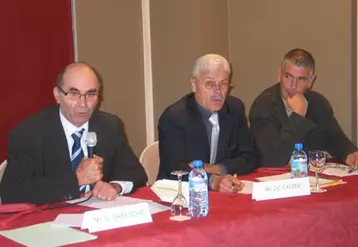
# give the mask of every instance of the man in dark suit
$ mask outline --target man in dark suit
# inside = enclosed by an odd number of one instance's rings
[[[278,83],[265,90],[256,98],[251,107],[249,116],[250,120],[250,126],[255,138],[259,153],[261,166],[275,167],[282,166],[288,163],[295,143],[304,143],[305,149],[308,150],[318,149],[327,151],[336,158],[345,162],[351,166],[357,167],[358,163],[358,153],[356,148],[343,132],[334,116],[333,110],[327,99],[317,92],[310,89],[315,79],[315,62],[313,56],[308,52],[302,49],[295,49],[288,52],[284,57],[278,72]]]
[[[40,204],[79,198],[82,192],[86,196],[92,196],[106,200],[112,200],[119,194],[129,193],[134,189],[145,184],[146,180],[145,172],[129,145],[124,131],[123,122],[116,116],[95,109],[99,100],[100,82],[97,73],[88,65],[84,63],[75,63],[66,67],[60,74],[53,92],[58,105],[47,108],[39,112],[25,120],[9,133],[9,143],[8,164],[3,177],[0,188],[2,203],[21,202],[27,202]],[[97,133],[96,157],[87,158],[87,149],[84,139],[89,131]]]
[[[160,117],[158,126],[159,136],[160,166],[159,177],[168,178],[171,172],[177,170],[190,170],[192,160],[201,160],[205,163],[204,168],[210,174],[218,174],[211,176],[210,185],[213,190],[232,192],[236,187],[231,186],[233,181],[241,189],[242,183],[231,175],[236,174],[244,174],[253,171],[255,167],[255,159],[252,141],[248,130],[243,103],[239,99],[227,95],[230,85],[231,70],[228,61],[222,56],[215,54],[207,54],[198,59],[195,64],[191,81],[191,88],[193,92],[187,95],[167,108]]]

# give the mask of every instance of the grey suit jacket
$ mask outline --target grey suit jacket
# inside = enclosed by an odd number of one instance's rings
[[[160,159],[160,166],[159,177],[164,178],[170,177],[170,172],[177,170],[189,170],[188,164],[194,160],[201,160],[208,163],[210,158],[210,149],[208,137],[203,119],[196,103],[193,93],[190,93],[166,109],[160,117],[158,127]],[[226,167],[228,173],[232,174],[236,173],[241,174],[249,173],[255,169],[255,154],[252,139],[248,129],[243,103],[238,99],[232,96],[228,96],[222,109],[218,112],[219,116],[220,133],[218,143],[216,162]]]

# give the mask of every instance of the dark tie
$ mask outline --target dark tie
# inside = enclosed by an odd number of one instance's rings
[[[84,158],[84,154],[81,145],[81,138],[84,131],[84,129],[82,129],[82,130],[74,132],[72,135],[72,137],[74,141],[72,148],[71,161],[72,166],[72,170],[75,171],[83,158]]]

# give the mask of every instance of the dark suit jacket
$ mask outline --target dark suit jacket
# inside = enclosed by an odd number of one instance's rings
[[[311,90],[307,90],[305,94],[308,106],[305,118],[293,112],[288,118],[281,96],[279,84],[275,84],[261,93],[254,101],[250,110],[249,118],[250,120],[250,127],[254,135],[260,158],[260,165],[275,167],[287,164],[294,147],[294,143],[304,143],[304,147],[306,151],[315,149],[326,150],[336,158],[344,161],[346,157],[357,149],[346,136],[340,127],[334,115],[333,110],[326,98],[320,94]]]
[[[73,199],[79,197],[79,187],[76,175],[72,170],[66,137],[60,119],[58,106],[53,106],[45,109],[24,121],[9,133],[9,143],[8,164],[3,177],[0,188],[2,203],[16,202],[45,203]],[[129,145],[124,130],[123,122],[116,116],[103,112],[95,111],[92,116],[89,122],[89,131],[96,132],[98,141],[96,147],[96,153],[104,159],[103,174],[103,181],[121,180],[134,182],[134,188],[145,185],[146,179],[145,171],[134,154]]]
[[[163,178],[170,177],[170,172],[177,170],[189,170],[188,164],[194,160],[201,160],[208,163],[210,158],[210,149],[209,142],[202,116],[199,110],[193,93],[190,93],[166,109],[160,117],[158,126],[159,134],[160,167],[159,176]],[[225,166],[230,174],[236,173],[242,174],[251,172],[255,167],[255,156],[251,137],[249,133],[243,103],[238,99],[229,95],[223,107],[219,112],[219,118],[220,132],[216,162]]]

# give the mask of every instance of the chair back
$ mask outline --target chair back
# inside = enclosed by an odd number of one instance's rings
[[[5,169],[7,165],[7,160],[4,160],[0,165],[0,183],[1,181],[1,180],[3,176]]]
[[[159,154],[159,142],[157,141],[150,145],[145,148],[142,152],[139,159],[140,162],[144,168],[146,172],[148,178],[147,185],[151,186],[152,185],[154,184],[157,178],[159,170],[159,165],[160,161]]]
[[[0,182],[1,182],[5,169],[7,165],[7,160],[4,160],[0,165]],[[0,199],[0,205],[1,203],[1,197]]]

